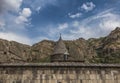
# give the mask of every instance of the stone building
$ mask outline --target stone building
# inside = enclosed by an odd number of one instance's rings
[[[120,65],[118,64],[91,64],[75,63],[69,62],[71,63],[63,63],[59,62],[61,63],[35,63],[17,64],[0,64],[0,83],[120,83]]]
[[[53,54],[51,56],[51,62],[84,62],[84,60],[77,60],[71,57],[69,53],[67,47],[66,49],[66,45],[65,45],[63,40],[62,39],[61,34],[60,37],[56,44],[54,48]],[[72,56],[73,56],[73,55],[72,54]]]
[[[10,63],[12,64],[8,63],[0,64],[0,83],[120,83],[120,64],[93,64],[81,63],[81,61],[76,61],[71,58],[69,52],[66,47],[63,41],[61,35],[58,41],[55,46],[53,54],[51,56],[51,62],[49,63]]]
[[[62,62],[70,60],[68,59],[69,55],[68,51],[62,39],[61,34],[60,37],[54,49],[54,51],[52,55],[51,56],[51,62]]]

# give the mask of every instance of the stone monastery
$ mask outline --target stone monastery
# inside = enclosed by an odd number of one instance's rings
[[[49,63],[13,63],[7,64],[9,63],[0,64],[0,83],[120,83],[120,65],[118,64],[96,64],[82,63],[85,61],[77,61],[72,59],[69,55],[68,50],[67,50],[65,45],[63,41],[61,35],[54,49],[54,51],[52,55],[51,56],[51,62]]]

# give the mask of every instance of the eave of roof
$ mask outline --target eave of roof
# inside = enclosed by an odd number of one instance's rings
[[[96,67],[100,67],[111,68],[109,67],[116,68],[120,68],[120,64],[89,64],[77,62],[59,62],[61,63],[56,62],[54,63],[6,63],[0,64],[0,68],[3,67],[91,67],[89,68],[93,67],[91,68]]]

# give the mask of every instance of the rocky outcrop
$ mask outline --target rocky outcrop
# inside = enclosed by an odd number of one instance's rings
[[[94,56],[96,56],[96,53],[92,47],[90,46],[89,45],[85,39],[81,38],[79,38],[79,39],[71,41],[65,41],[65,43],[67,47],[71,57],[75,58],[73,59],[81,60],[85,60],[85,61],[92,58]]]
[[[26,62],[31,58],[29,56],[30,46],[18,43],[14,41],[11,41],[3,40],[1,38],[0,43],[0,63],[4,63],[15,62]]]
[[[108,36],[104,38],[103,43],[103,51],[104,49],[103,53],[105,54],[108,53],[109,56],[111,53],[115,53],[120,51],[120,28],[117,27],[114,31],[111,32]]]
[[[55,42],[54,41],[44,40],[36,44],[34,44],[31,48],[31,49],[30,53],[32,57],[32,62],[45,62],[48,61],[46,62],[50,61],[50,55],[52,54],[55,44]]]
[[[64,41],[65,44],[71,57],[75,59],[76,60],[85,60],[87,62],[91,62],[108,63],[119,63],[120,61],[120,29],[118,26],[116,29],[111,32],[108,36],[96,39],[97,38],[93,38],[86,40],[82,38],[81,38],[74,40]],[[0,40],[0,63],[19,62],[49,62],[50,60],[50,56],[53,52],[54,47],[56,44],[56,42],[55,41],[45,40],[42,41],[33,45],[34,46],[30,46],[18,43],[14,41],[9,41],[1,39]]]
[[[93,47],[97,54],[98,62],[109,63],[116,63],[120,62],[120,29],[118,26],[116,29],[111,32],[108,36],[102,38],[96,39],[94,39],[88,40],[90,45]]]

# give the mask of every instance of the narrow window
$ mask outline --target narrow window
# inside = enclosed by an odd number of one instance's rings
[[[66,55],[64,55],[64,60],[67,60],[68,58],[68,56]]]

